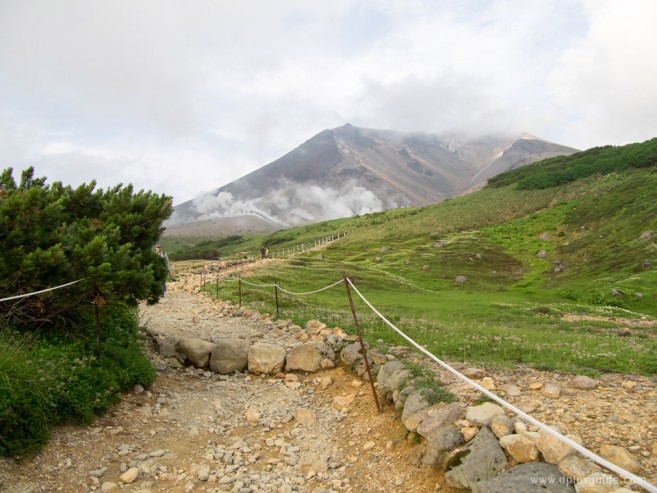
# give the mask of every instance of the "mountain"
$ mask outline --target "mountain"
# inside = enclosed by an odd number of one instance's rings
[[[277,160],[231,183],[175,207],[173,217],[166,223],[169,230],[199,222],[218,224],[222,218],[248,217],[252,228],[268,229],[410,206],[424,206],[462,193],[480,185],[496,174],[549,157],[572,154],[577,150],[527,135],[514,138],[499,136],[471,138],[456,135],[444,136],[422,133],[409,133],[361,128],[347,124],[334,129],[324,130]]]

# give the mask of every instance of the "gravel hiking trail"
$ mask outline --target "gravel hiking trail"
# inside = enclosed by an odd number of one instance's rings
[[[122,396],[120,401],[90,426],[60,426],[55,429],[48,444],[39,452],[18,462],[0,458],[0,491],[11,493],[64,492],[346,492],[384,491],[419,492],[447,491],[438,472],[421,466],[416,445],[404,438],[400,424],[391,411],[378,414],[369,385],[343,368],[309,374],[300,373],[286,379],[240,374],[225,376],[193,368],[175,368],[167,364],[149,347],[149,354],[158,370],[157,380],[149,390],[138,389]],[[256,334],[260,341],[281,343],[281,337],[257,320],[219,315],[208,297],[176,288],[176,283],[171,283],[169,290],[158,305],[140,307],[141,324],[161,334],[212,339],[223,335]],[[352,400],[347,409],[339,410],[332,404],[338,395]]]

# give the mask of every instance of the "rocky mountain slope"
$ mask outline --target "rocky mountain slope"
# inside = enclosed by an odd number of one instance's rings
[[[458,195],[479,185],[500,172],[553,156],[571,154],[577,150],[527,135],[519,137],[490,136],[479,138],[471,138],[359,128],[347,124],[341,127],[323,131],[279,159],[227,185],[177,206],[166,228],[174,230],[178,225],[207,220],[245,216],[257,217],[265,229],[349,216],[408,206],[423,206]]]

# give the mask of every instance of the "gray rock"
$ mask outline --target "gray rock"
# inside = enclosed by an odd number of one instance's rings
[[[464,414],[464,409],[462,405],[458,403],[450,403],[442,407],[430,410],[428,415],[417,428],[417,433],[424,437],[428,437],[430,435],[443,428],[448,426],[462,418]]]
[[[248,367],[248,352],[250,345],[247,340],[236,338],[225,338],[218,340],[210,358],[210,369],[215,372],[222,374],[230,374],[236,371],[242,371]]]
[[[185,356],[190,363],[197,368],[206,368],[209,362],[211,352],[214,350],[215,344],[205,340],[189,338],[185,338],[178,341],[176,349]]]
[[[478,482],[493,478],[503,470],[507,463],[506,456],[495,436],[487,427],[483,427],[471,441],[460,451],[453,455],[448,464],[448,469],[444,475],[448,486],[456,488],[471,488]]]
[[[445,460],[449,452],[465,442],[462,434],[455,428],[450,426],[438,430],[427,437],[426,442],[426,450],[422,460],[423,465],[427,465],[441,467]]]
[[[472,487],[472,493],[535,493],[539,491],[549,493],[574,493],[575,491],[571,481],[562,475],[556,465],[534,462],[518,465],[494,478],[475,483]]]
[[[354,343],[342,349],[340,356],[342,362],[349,366],[353,366],[358,360],[363,359],[362,350],[359,342],[354,342]]]
[[[431,407],[429,402],[430,396],[433,393],[430,389],[422,388],[413,391],[408,397],[404,405],[401,418],[404,423],[407,419],[407,418],[421,410]]]
[[[570,384],[575,388],[585,390],[589,390],[597,388],[598,383],[596,380],[584,375],[574,377]]]
[[[411,371],[404,366],[400,361],[390,361],[380,367],[377,377],[378,389],[382,396],[390,401],[392,400],[392,393],[396,390],[406,381],[412,377]]]

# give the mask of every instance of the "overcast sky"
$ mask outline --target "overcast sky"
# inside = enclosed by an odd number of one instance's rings
[[[14,167],[16,177],[26,166],[35,165],[37,175],[74,186],[95,179],[102,188],[122,183],[174,196],[176,204],[228,183],[280,157],[320,131],[350,123],[357,126],[405,131],[530,134],[576,148],[644,141],[657,135],[657,0],[97,0],[0,0],[0,169]]]

